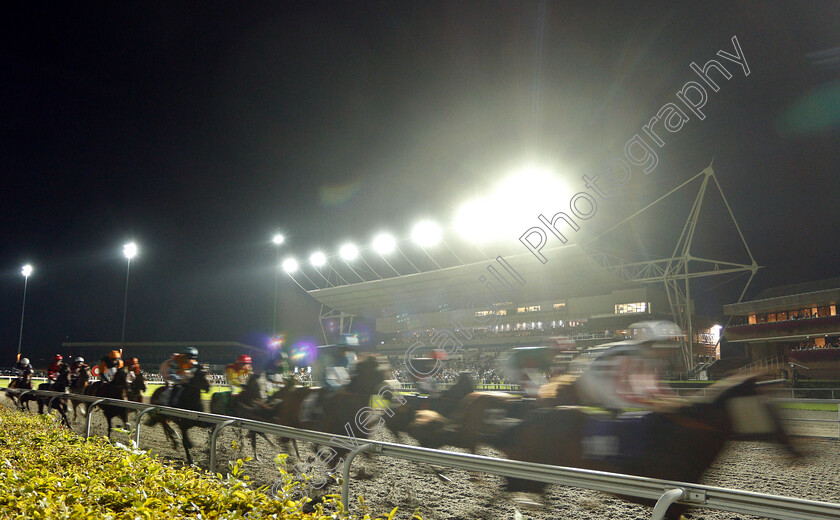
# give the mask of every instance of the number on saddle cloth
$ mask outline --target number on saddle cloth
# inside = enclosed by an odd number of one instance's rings
[[[584,426],[583,436],[581,446],[584,458],[597,460],[636,459],[644,458],[648,450],[648,440],[652,417],[650,412],[632,412],[623,414],[616,418],[611,418],[592,413]]]

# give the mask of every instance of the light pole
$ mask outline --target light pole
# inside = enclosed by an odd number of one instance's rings
[[[127,260],[126,283],[124,301],[124,308],[122,324],[122,329],[120,345],[122,349],[124,345],[125,328],[126,320],[128,291],[131,259],[136,256],[138,252],[138,248],[135,242],[131,242],[123,245],[123,253]]]
[[[28,282],[28,278],[31,274],[34,268],[29,264],[25,264],[27,265],[22,266],[21,272],[25,279],[21,317],[19,338],[19,342],[17,352],[17,361],[19,361],[21,352],[22,338],[23,326],[24,322],[25,310],[25,306],[26,294]]]
[[[272,241],[275,245],[276,249],[276,260],[274,268],[275,272],[275,284],[274,299],[273,322],[272,330],[273,336],[277,336],[276,320],[277,314],[278,283],[279,276],[280,262],[279,258],[280,256],[280,246],[284,241],[284,236],[281,234],[275,234],[272,239]]]

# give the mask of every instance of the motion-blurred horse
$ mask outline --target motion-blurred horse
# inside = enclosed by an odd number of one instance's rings
[[[191,379],[185,383],[184,387],[173,404],[164,400],[163,395],[167,389],[163,387],[157,388],[151,397],[150,403],[200,412],[204,411],[202,402],[201,393],[210,391],[210,384],[208,380],[206,368],[199,364]],[[178,418],[168,418],[164,415],[151,412],[145,424],[151,426],[158,424],[162,424],[165,434],[175,448],[177,446],[176,433],[169,423],[170,419],[177,424],[181,433],[181,438],[188,464],[193,465],[193,460],[190,451],[193,445],[188,436],[189,429],[196,427],[204,427],[205,423],[188,419]]]
[[[210,410],[213,414],[226,415],[265,422],[273,422],[283,404],[280,399],[272,400],[272,404],[268,405],[262,400],[260,390],[260,374],[253,373],[249,377],[241,393],[235,394],[231,392],[216,392],[211,396]],[[249,431],[248,435],[250,439],[255,459],[259,460],[256,443],[258,434],[273,446],[271,441],[263,432]]]
[[[301,421],[301,426],[306,429],[310,429],[327,433],[358,438],[367,438],[375,425],[370,424],[379,417],[370,412],[365,419],[364,414],[365,410],[374,411],[370,406],[371,396],[377,393],[384,383],[384,375],[376,358],[372,356],[366,356],[357,362],[349,384],[329,393],[326,389],[312,390],[324,393],[319,398],[323,412],[310,417],[306,420]],[[348,448],[339,448],[334,450],[340,458],[348,452]]]
[[[601,413],[593,413],[591,409],[569,406],[535,409],[528,417],[497,436],[495,445],[512,459],[684,482],[697,483],[730,438],[772,439],[780,442],[793,455],[797,454],[790,442],[773,408],[759,395],[754,378],[738,378],[721,382],[709,388],[714,392],[711,397],[689,402],[677,400],[671,405],[662,405],[654,411],[625,413],[617,416]],[[542,491],[546,484],[509,478],[507,487],[512,491]],[[668,518],[679,518],[686,506],[676,505],[669,509]],[[652,504],[652,501],[628,498],[639,503]]]
[[[77,377],[70,383],[69,390],[70,394],[84,395],[87,386],[91,377],[91,371],[89,366],[83,363],[79,368]],[[78,415],[78,409],[79,405],[85,403],[84,401],[77,399],[70,398],[71,402],[75,421]]]
[[[10,381],[8,388],[23,390],[32,390],[32,372],[28,371],[19,377]],[[21,396],[16,393],[7,393],[8,396],[16,406],[18,409],[23,410],[24,408],[29,412],[29,402],[37,399],[36,397],[29,394]]]
[[[124,367],[117,369],[112,380],[107,382],[98,381],[86,386],[84,390],[85,395],[120,400],[127,400],[127,393],[128,387],[127,376],[128,372]],[[107,422],[107,435],[110,439],[112,428],[112,421],[114,417],[119,417],[127,429],[128,425],[128,408],[111,405],[100,405]],[[88,405],[88,413],[90,413],[90,409]]]
[[[50,409],[58,411],[62,420],[62,424],[69,428],[72,426],[66,414],[67,410],[67,406],[66,399],[62,397],[37,397],[38,407],[38,413],[43,414],[43,407],[48,404]],[[42,383],[38,386],[38,390],[47,390],[62,393],[66,392],[69,384],[69,369],[66,364],[62,364],[55,381],[51,383],[49,382]]]

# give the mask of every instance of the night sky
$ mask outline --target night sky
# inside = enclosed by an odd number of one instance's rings
[[[598,214],[574,239],[590,237],[699,172],[714,158],[714,169],[758,263],[764,266],[747,296],[765,287],[840,275],[838,201],[840,185],[840,2],[645,3],[541,2],[109,2],[61,3],[17,2],[5,5],[0,34],[1,185],[0,300],[0,347],[9,366],[17,349],[24,281],[19,267],[29,261],[36,269],[28,281],[23,353],[58,351],[61,341],[117,341],[120,334],[126,271],[121,245],[135,239],[141,252],[131,263],[126,341],[252,341],[271,332],[276,252],[269,239],[278,228],[287,236],[281,254],[305,258],[318,246],[331,253],[347,238],[364,245],[383,226],[402,236],[418,218],[429,217],[447,226],[458,206],[526,163],[550,164],[576,192],[583,189],[582,174],[596,172],[667,103],[678,103],[676,91],[697,78],[688,65],[720,59],[733,75],[708,94],[704,120],[693,117],[658,150],[658,167],[647,175],[636,168],[620,194],[600,204]],[[671,253],[665,230],[677,233],[692,197],[664,206],[656,216],[629,228],[608,243],[652,255]],[[289,336],[317,335],[317,304],[286,277],[281,275],[278,327]],[[727,255],[734,246],[712,201],[712,215],[697,244]],[[715,55],[719,49],[733,53],[732,36],[737,36],[751,74]],[[732,290],[700,302],[711,315],[734,296]],[[569,194],[558,194],[557,212],[568,208]]]

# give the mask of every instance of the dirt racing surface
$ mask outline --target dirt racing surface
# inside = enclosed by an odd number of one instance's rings
[[[652,508],[633,504],[600,492],[559,486],[549,486],[545,495],[528,497],[543,502],[543,508],[536,510],[516,506],[512,495],[503,491],[503,478],[490,475],[470,475],[464,471],[441,468],[448,482],[438,477],[431,466],[379,456],[367,458],[361,456],[354,460],[350,488],[351,499],[362,494],[372,513],[385,513],[396,507],[400,508],[396,518],[409,518],[418,508],[424,520],[515,519],[518,512],[525,519],[569,519],[578,520],[613,519],[630,520],[650,518]],[[767,443],[732,441],[708,471],[703,484],[815,500],[840,503],[840,461],[838,457],[838,438],[801,437],[794,439],[805,458],[793,462],[779,446]],[[246,471],[257,484],[272,485],[280,476],[273,459],[279,452],[291,453],[289,460],[292,465],[296,459],[290,446],[273,447],[261,437],[258,442],[259,460],[246,463]],[[219,437],[218,471],[222,471],[230,460],[254,455],[247,438],[243,444],[240,429],[226,428]],[[141,431],[141,447],[168,459],[183,460],[183,447],[174,448],[165,438],[161,426],[145,427]],[[200,467],[209,469],[209,431],[196,428],[189,432],[194,444],[193,456]],[[692,520],[750,520],[761,517],[697,508],[685,515]],[[92,433],[102,435],[106,432],[105,421],[100,411],[94,411]],[[398,441],[384,430],[375,439],[391,442],[416,443],[405,437]],[[84,434],[85,422],[82,416],[72,423],[74,431]],[[301,458],[314,454],[312,448],[301,442]],[[111,437],[116,441],[128,442],[125,433],[117,432]],[[330,493],[341,493],[338,485],[331,485],[324,490]],[[482,449],[480,455],[501,456],[493,450]],[[369,475],[356,478],[361,469]],[[815,426],[831,432],[829,425]],[[132,411],[129,422],[136,420]],[[117,419],[114,425],[123,427]]]

